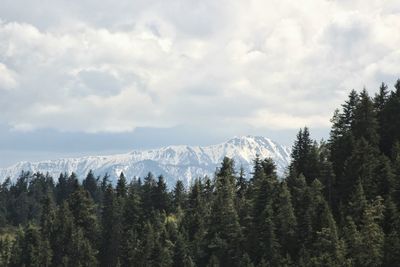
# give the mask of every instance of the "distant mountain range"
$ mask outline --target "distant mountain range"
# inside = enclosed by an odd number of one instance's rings
[[[66,172],[69,173],[75,172],[81,180],[84,178],[91,169],[96,175],[102,176],[108,172],[110,178],[114,183],[122,171],[128,179],[135,177],[143,177],[151,172],[155,175],[163,174],[169,186],[172,186],[178,179],[183,181],[187,186],[196,177],[213,176],[217,167],[221,164],[222,159],[226,156],[234,159],[236,164],[236,169],[243,167],[247,175],[250,175],[253,165],[253,161],[258,154],[260,158],[269,157],[273,159],[277,166],[278,175],[282,176],[290,161],[290,149],[275,142],[265,137],[255,136],[243,136],[233,138],[223,143],[203,147],[199,146],[189,146],[183,145],[162,147],[158,149],[142,150],[135,150],[129,153],[103,156],[90,156],[75,158],[68,158],[35,162],[21,162],[6,168],[0,169],[0,179],[3,180],[9,176],[12,180],[16,179],[22,171],[39,172],[48,173],[57,179],[60,173]]]

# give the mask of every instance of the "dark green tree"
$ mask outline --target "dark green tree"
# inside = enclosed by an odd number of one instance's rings
[[[240,247],[241,231],[237,213],[236,213],[234,200],[235,194],[235,183],[236,179],[234,175],[234,161],[225,157],[220,168],[216,175],[215,186],[215,194],[211,209],[208,237],[210,254],[218,257],[221,266],[232,266],[238,261],[240,257],[238,249]]]

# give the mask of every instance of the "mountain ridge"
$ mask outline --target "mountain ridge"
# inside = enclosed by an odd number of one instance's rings
[[[260,158],[271,157],[277,166],[278,174],[282,176],[290,161],[290,149],[268,138],[260,136],[237,136],[219,144],[204,146],[172,145],[154,149],[139,150],[135,150],[125,153],[110,155],[89,156],[70,158],[64,158],[34,162],[22,161],[8,167],[0,169],[0,179],[4,179],[9,176],[14,181],[22,171],[39,172],[48,173],[57,179],[60,173],[76,173],[80,179],[83,179],[90,170],[101,176],[108,173],[112,182],[115,182],[122,171],[129,180],[135,177],[142,177],[151,171],[154,175],[164,175],[168,185],[172,186],[178,179],[183,181],[187,185],[195,178],[207,175],[212,177],[216,169],[224,157],[226,156],[234,159],[237,167],[242,166],[248,176],[252,169],[252,163],[257,154]]]

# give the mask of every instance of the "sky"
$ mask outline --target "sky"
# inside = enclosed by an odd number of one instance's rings
[[[386,82],[391,87],[400,76],[400,2],[396,0],[372,0],[368,1],[348,0],[204,0],[200,1],[188,0],[1,0],[0,5],[0,168],[21,160],[37,160],[68,156],[111,153],[175,144],[205,145],[217,143],[238,135],[263,135],[290,146],[298,129],[307,125],[316,139],[328,138],[332,113],[345,99],[351,89],[360,90],[366,86],[371,95],[377,91],[381,82]]]

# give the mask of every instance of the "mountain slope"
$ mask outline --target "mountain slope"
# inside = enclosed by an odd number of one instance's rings
[[[242,137],[236,137],[220,144],[202,147],[198,146],[169,146],[157,149],[143,150],[136,150],[129,153],[104,156],[92,156],[76,158],[69,158],[36,162],[21,162],[7,168],[0,169],[0,179],[4,179],[7,177],[14,179],[23,171],[39,172],[48,173],[57,178],[61,172],[65,172],[69,173],[74,172],[81,178],[85,177],[89,170],[93,170],[96,175],[103,175],[107,172],[114,182],[122,171],[127,178],[138,177],[142,177],[151,172],[156,175],[162,174],[166,179],[169,186],[173,185],[177,179],[183,180],[185,184],[189,184],[192,179],[207,175],[211,177],[222,160],[226,156],[234,159],[238,168],[242,166],[248,175],[252,169],[252,163],[257,154],[262,158],[270,157],[275,161],[278,170],[278,174],[282,175],[290,160],[290,150],[265,137],[244,136]]]

